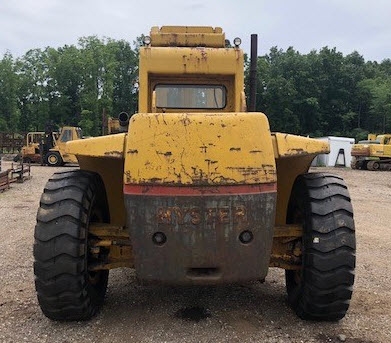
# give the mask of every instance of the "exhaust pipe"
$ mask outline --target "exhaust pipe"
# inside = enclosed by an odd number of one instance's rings
[[[130,118],[129,114],[126,112],[122,112],[118,115],[119,125],[120,126],[119,128],[120,132],[126,132],[128,129],[129,122]]]
[[[257,78],[257,57],[258,51],[257,46],[258,41],[257,34],[251,34],[251,52],[250,59],[251,57],[250,66],[250,73],[249,96],[249,104],[248,111],[251,112],[255,112],[256,110],[256,100]]]

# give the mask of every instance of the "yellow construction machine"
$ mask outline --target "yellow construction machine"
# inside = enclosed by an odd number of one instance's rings
[[[81,128],[77,127],[69,126],[62,127],[56,140],[52,142],[50,140],[51,136],[50,133],[46,135],[46,139],[49,138],[49,141],[45,141],[42,149],[42,153],[44,164],[51,166],[59,166],[63,165],[67,163],[79,163],[75,155],[67,152],[65,148],[67,142],[78,140],[82,139],[82,132]],[[53,146],[50,148],[48,147]]]
[[[244,90],[244,58],[238,37],[228,46],[222,28],[165,26],[152,28],[139,52],[139,111],[130,118],[127,131],[123,133],[68,142],[66,146],[67,153],[76,155],[81,169],[54,174],[47,183],[41,198],[35,231],[34,258],[35,283],[39,303],[44,314],[54,320],[85,320],[97,313],[104,300],[110,269],[121,267],[133,268],[140,283],[158,283],[188,285],[211,285],[264,280],[270,266],[285,269],[288,300],[295,312],[303,319],[336,321],[344,317],[352,294],[355,264],[355,231],[352,207],[347,187],[340,177],[324,173],[308,173],[313,157],[330,151],[326,142],[285,133],[270,132],[267,115],[254,111],[254,98],[250,97],[248,112]],[[253,80],[256,68],[256,36],[254,34],[250,75]],[[256,93],[253,82],[250,95]]]
[[[60,166],[66,163],[77,163],[77,159],[75,155],[66,153],[65,150],[65,144],[66,142],[82,138],[81,128],[69,126],[64,126],[58,132],[51,129],[40,132],[29,132],[26,136],[26,145],[22,147],[21,151],[14,159],[15,162],[21,160],[26,163],[34,162],[52,166]]]
[[[21,149],[20,153],[14,157],[14,161],[17,162],[21,160],[25,163],[32,163],[30,162],[41,163],[42,157],[40,150],[40,144],[45,136],[45,131],[38,131],[36,132],[28,132],[26,136],[26,143]],[[53,134],[53,140],[56,140],[58,137],[54,131]]]
[[[391,170],[391,134],[383,134],[379,135],[369,134],[368,136],[368,140],[360,141],[352,146],[352,152],[351,150],[352,160],[351,165],[352,169],[359,169],[376,171],[379,170]]]

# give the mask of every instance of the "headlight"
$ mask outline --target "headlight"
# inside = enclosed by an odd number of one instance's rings
[[[149,36],[145,36],[143,40],[144,45],[150,45],[151,43],[151,37]]]
[[[235,47],[239,47],[241,43],[241,39],[238,37],[236,37],[233,42],[235,46]]]

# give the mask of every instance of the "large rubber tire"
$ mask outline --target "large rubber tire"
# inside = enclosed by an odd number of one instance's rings
[[[45,163],[49,166],[59,166],[63,165],[63,161],[61,156],[58,152],[54,151],[55,152],[48,152],[45,157]]]
[[[301,319],[311,320],[336,321],[342,319],[347,312],[352,294],[354,281],[355,255],[356,244],[355,239],[355,230],[352,207],[349,194],[344,181],[340,177],[321,173],[313,173],[299,176],[294,184],[288,210],[288,223],[303,224],[303,236],[301,241],[302,253],[302,268],[298,271],[286,270],[286,285],[289,303]]]
[[[89,319],[97,313],[103,303],[108,281],[108,271],[88,272],[88,266],[95,261],[89,253],[88,242],[88,228],[90,222],[105,222],[109,220],[104,186],[98,174],[78,170],[67,172],[55,173],[47,183],[42,195],[37,215],[37,223],[35,229],[34,260],[35,285],[40,306],[44,314],[50,319],[64,321]]]

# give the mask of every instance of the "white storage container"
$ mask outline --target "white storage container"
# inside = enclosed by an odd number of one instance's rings
[[[330,154],[322,154],[317,156],[312,163],[312,166],[350,167],[352,157],[351,152],[352,146],[355,142],[354,138],[340,137],[328,136],[330,137],[324,137],[318,138],[319,140],[328,141],[330,145]]]

